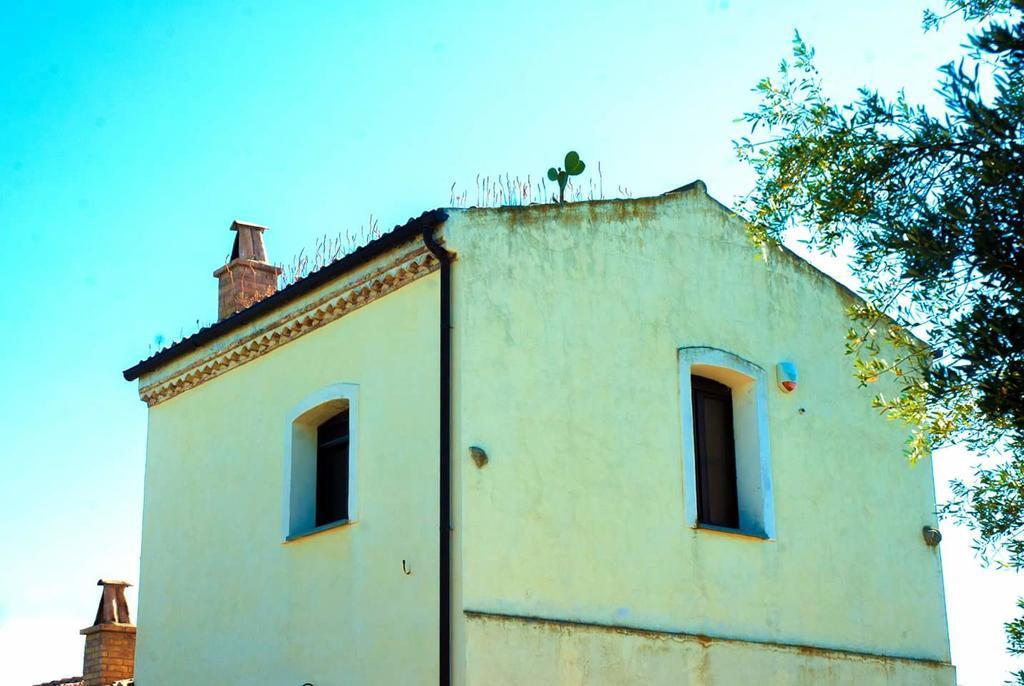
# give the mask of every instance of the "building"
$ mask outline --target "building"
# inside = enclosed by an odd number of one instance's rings
[[[877,416],[843,352],[850,292],[788,251],[774,248],[758,261],[741,220],[708,195],[700,181],[655,198],[429,212],[273,295],[275,271],[263,252],[263,227],[237,222],[234,259],[218,271],[220,321],[125,371],[149,406],[137,674],[142,684],[547,684],[953,684],[939,553],[921,531],[935,525],[932,473],[901,458],[906,430]]]
[[[134,686],[133,674],[136,637],[136,627],[131,622],[125,591],[130,584],[125,581],[102,579],[96,583],[103,588],[93,624],[79,632],[86,637],[83,662],[83,675],[54,680],[36,686]]]

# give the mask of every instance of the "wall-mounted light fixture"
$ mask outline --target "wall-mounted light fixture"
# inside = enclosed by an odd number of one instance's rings
[[[479,468],[481,468],[487,464],[489,460],[487,453],[482,447],[476,446],[471,446],[469,449],[470,455],[475,465]]]
[[[785,393],[793,392],[797,388],[798,382],[798,372],[795,363],[788,361],[778,362],[776,369],[778,386]]]
[[[932,548],[938,546],[942,539],[940,531],[933,527],[929,526],[923,526],[922,533],[925,543]]]

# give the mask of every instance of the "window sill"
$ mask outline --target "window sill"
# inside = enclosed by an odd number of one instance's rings
[[[328,531],[338,528],[354,524],[356,520],[350,519],[346,519],[326,524],[304,531],[288,535],[283,542],[288,543],[304,538]]]
[[[703,523],[697,523],[691,528],[746,539],[751,539],[763,541],[768,541],[773,540],[762,533],[758,533]]]

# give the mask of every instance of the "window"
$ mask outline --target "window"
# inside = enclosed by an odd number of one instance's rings
[[[348,519],[348,473],[349,451],[349,414],[347,408],[329,419],[317,428],[316,501],[315,525],[320,526],[334,522]]]
[[[282,527],[286,541],[353,522],[356,518],[356,496],[358,457],[358,387],[353,384],[334,384],[311,394],[296,406],[287,418],[284,469],[284,485]]]
[[[720,529],[761,538],[774,538],[774,513],[772,501],[771,470],[768,438],[766,374],[762,368],[726,351],[708,347],[692,347],[679,349],[682,439],[684,466],[684,498],[688,523],[695,528]]]
[[[697,476],[696,488],[699,523],[739,529],[735,451],[733,431],[732,393],[728,386],[700,376],[691,375],[694,438]]]

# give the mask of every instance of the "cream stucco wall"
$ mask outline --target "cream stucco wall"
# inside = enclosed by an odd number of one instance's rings
[[[410,684],[437,679],[437,632],[438,276],[434,272],[288,344],[151,408],[145,491],[137,669],[138,683],[231,686],[235,684]],[[286,543],[281,535],[286,417],[299,403],[320,388],[341,382],[359,385],[358,522]]]
[[[843,350],[849,294],[805,263],[780,251],[759,262],[740,223],[697,186],[687,192],[655,199],[456,212],[444,226],[449,249],[456,251],[454,320],[459,580],[456,605],[480,613],[625,627],[740,641],[719,653],[720,669],[758,670],[763,656],[743,645],[791,645],[911,659],[891,661],[892,681],[879,680],[877,668],[849,663],[834,683],[952,683],[952,668],[933,668],[949,658],[939,555],[922,542],[921,526],[935,523],[931,465],[910,466],[901,455],[905,431],[870,409],[870,391],[858,388]],[[686,523],[677,350],[689,346],[718,347],[762,367],[773,380],[775,364],[785,358],[799,365],[801,387],[791,396],[767,389],[776,539],[767,541],[690,528]],[[617,663],[637,664],[645,640],[579,639],[588,645],[570,657],[508,624],[484,629],[471,622],[457,627],[461,675],[476,683],[540,683],[568,673],[565,683],[591,683],[579,675],[608,673],[592,683],[628,683]],[[693,651],[677,640],[671,666],[646,683],[695,683]],[[770,683],[820,683],[795,678],[810,663],[786,653],[769,661],[786,676]],[[470,445],[485,446],[491,462],[478,470],[466,454]],[[927,663],[926,676],[911,677],[915,660]],[[523,679],[508,675],[513,665],[523,665]]]
[[[699,188],[654,199],[452,212],[442,236],[458,257],[453,267],[453,645],[456,683],[478,684],[952,684],[939,555],[921,541],[921,526],[935,522],[931,466],[910,467],[901,457],[904,430],[870,410],[870,391],[857,388],[842,347],[849,293],[787,252],[757,260],[741,224]],[[435,272],[151,407],[144,512],[137,673],[141,684],[406,684],[437,683],[438,276]],[[724,349],[774,376],[775,362],[791,359],[800,369],[800,388],[791,396],[766,388],[774,524],[772,541],[690,528],[684,480],[678,350],[692,345]],[[358,522],[286,543],[281,540],[287,418],[304,399],[331,384],[358,384]],[[152,385],[189,369],[202,349],[150,374],[142,383]],[[228,349],[251,332],[243,329],[209,345],[208,352]],[[467,455],[472,444],[486,448],[491,461],[479,470]],[[350,275],[308,296],[310,303],[359,276]],[[278,312],[249,327],[269,326]]]

